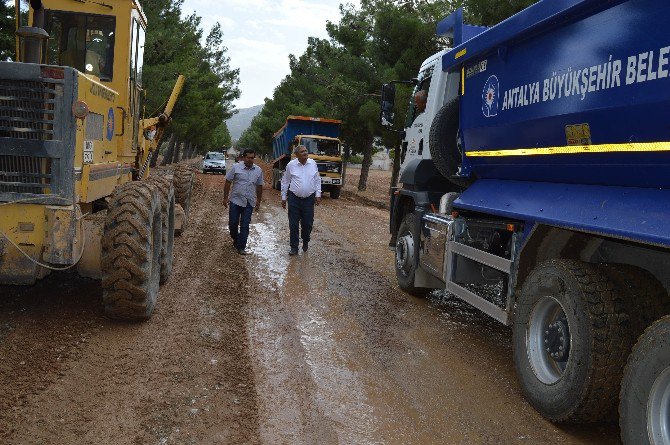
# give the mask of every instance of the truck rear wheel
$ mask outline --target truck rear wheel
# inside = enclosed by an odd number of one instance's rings
[[[545,417],[554,422],[588,422],[604,419],[614,414],[625,357],[630,349],[632,341],[622,299],[614,284],[601,269],[594,265],[572,260],[551,260],[536,267],[526,279],[518,299],[513,334],[513,347],[515,366],[524,393],[529,402]]]
[[[104,311],[109,317],[126,320],[144,320],[150,318],[156,302],[159,290],[162,229],[161,206],[159,192],[156,187],[145,182],[129,182],[117,188],[111,198],[104,227],[101,262]]]
[[[431,125],[429,135],[429,146],[431,157],[437,170],[446,178],[455,184],[461,187],[467,187],[472,181],[464,177],[458,177],[463,155],[460,137],[459,102],[458,97],[443,106],[436,114]]]
[[[395,265],[397,281],[400,288],[411,295],[418,296],[424,296],[431,290],[426,288],[419,288],[414,286],[416,268],[418,263],[415,252],[415,248],[419,242],[419,235],[416,231],[415,225],[416,217],[414,214],[407,214],[404,218],[399,228],[397,238],[395,252]]]
[[[670,444],[670,317],[666,316],[656,322],[647,329],[633,349],[626,366],[621,388],[619,412],[622,442],[626,445]]]
[[[193,170],[189,167],[185,165],[179,165],[175,167],[173,178],[173,182],[175,197],[175,203],[181,205],[184,212],[186,221],[183,227],[185,227],[188,221],[192,192],[194,176]],[[183,228],[176,234],[180,235]]]
[[[670,313],[670,297],[664,287],[654,275],[643,269],[634,266],[622,264],[605,264],[603,269],[613,281],[624,293],[627,312],[630,316],[631,336],[636,338],[643,333],[645,329],[657,320]]]
[[[341,187],[337,186],[332,186],[330,190],[330,198],[334,199],[338,199],[340,197],[341,191]]]
[[[161,257],[160,264],[161,268],[160,275],[160,283],[162,284],[167,281],[172,271],[174,254],[175,206],[174,189],[171,182],[167,178],[160,176],[151,176],[149,180],[156,185],[159,191],[161,201],[162,223]]]

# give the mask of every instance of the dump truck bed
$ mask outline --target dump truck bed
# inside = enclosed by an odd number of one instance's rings
[[[541,1],[509,19],[457,46],[443,57],[443,70],[462,70],[462,86],[460,116],[465,152],[463,172],[481,178],[637,187],[670,188],[670,127],[668,120],[670,105],[670,28],[666,25],[670,12],[670,3],[650,0],[607,1],[601,0]]]

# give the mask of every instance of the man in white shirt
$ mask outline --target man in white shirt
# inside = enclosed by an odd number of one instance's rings
[[[288,214],[290,233],[290,250],[289,255],[297,255],[299,242],[299,225],[300,227],[300,234],[303,241],[302,250],[307,252],[314,219],[314,204],[319,205],[321,198],[321,181],[316,162],[308,157],[308,151],[305,146],[299,145],[293,150],[297,158],[290,161],[287,165],[281,181],[281,191],[282,207],[286,209],[288,199]]]

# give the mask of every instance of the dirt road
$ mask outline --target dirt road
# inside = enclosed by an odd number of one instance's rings
[[[316,226],[309,252],[288,258],[288,225],[276,191],[265,190],[265,205],[253,218],[249,257],[237,256],[228,237],[226,212],[221,207],[222,176],[199,175],[192,224],[177,242],[178,255],[172,279],[164,285],[154,317],[144,324],[125,324],[107,321],[101,314],[99,283],[69,275],[53,275],[31,288],[0,287],[0,443],[7,444],[285,444],[460,444],[619,443],[616,426],[603,424],[564,428],[544,421],[523,399],[512,368],[510,330],[448,296],[436,295],[420,300],[397,290],[388,242],[386,211],[349,199],[324,199],[316,214]]]

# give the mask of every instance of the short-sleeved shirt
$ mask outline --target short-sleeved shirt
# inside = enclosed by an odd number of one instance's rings
[[[257,198],[256,191],[256,186],[262,186],[264,182],[262,169],[255,164],[248,169],[243,162],[234,163],[226,175],[226,180],[232,182],[230,201],[239,206],[245,207],[248,205],[255,206]]]

